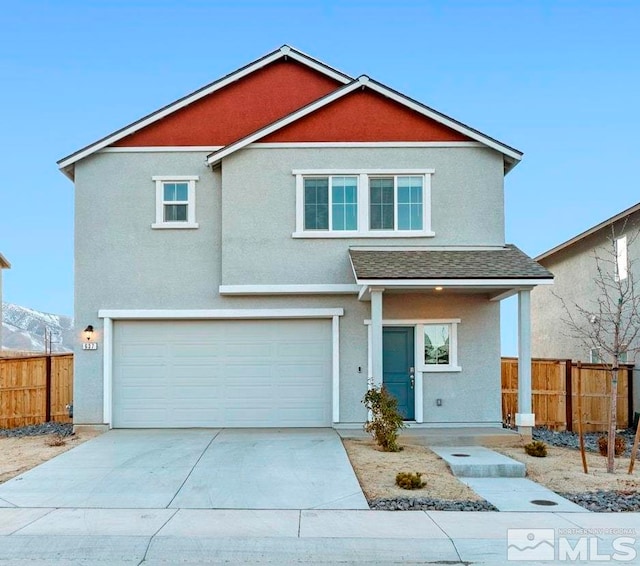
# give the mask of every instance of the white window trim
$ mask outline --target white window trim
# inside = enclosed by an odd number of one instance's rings
[[[626,280],[628,276],[628,259],[627,238],[626,235],[615,240],[616,263],[615,278],[616,281]]]
[[[291,172],[296,178],[296,230],[292,233],[292,238],[396,238],[432,237],[436,234],[431,230],[431,176],[435,173],[435,169],[332,169],[328,170],[318,169],[296,169]],[[423,176],[423,230],[371,230],[369,226],[369,177],[392,176],[405,176]],[[304,223],[304,177],[330,177],[332,176],[357,176],[357,204],[358,208],[357,223],[358,229],[354,231],[338,230],[305,230]],[[397,194],[394,194],[394,215],[397,215]],[[394,193],[397,193],[396,188],[397,182],[394,178]],[[330,208],[330,222],[331,227],[331,205]],[[397,217],[395,224],[397,226]]]
[[[602,363],[602,358],[601,360],[600,352],[598,348],[590,348],[589,351],[589,362],[592,363]],[[594,358],[598,357],[598,361],[594,361]]]
[[[175,175],[171,176],[153,176],[151,180],[155,182],[156,192],[156,222],[150,225],[154,229],[195,229],[200,226],[196,221],[196,208],[195,183],[199,180],[199,176],[186,175]],[[164,222],[164,184],[172,182],[187,182],[188,188],[187,213],[187,221],[182,222]]]

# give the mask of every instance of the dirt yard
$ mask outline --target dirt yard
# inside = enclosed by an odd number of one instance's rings
[[[442,459],[426,447],[404,443],[404,450],[395,454],[379,451],[372,440],[362,440],[344,439],[344,444],[351,462],[367,499],[399,497],[429,497],[448,500],[479,500],[478,496],[454,477]],[[616,458],[616,474],[606,473],[606,458],[594,453],[587,453],[589,473],[583,474],[580,454],[578,450],[548,446],[548,456],[544,458],[531,457],[524,452],[521,441],[512,442],[508,445],[497,446],[493,443],[490,448],[526,464],[528,478],[558,492],[577,493],[598,490],[640,490],[640,463],[636,463],[634,474],[629,476],[627,472],[630,458]],[[400,471],[421,472],[427,484],[423,489],[410,491],[395,487],[395,476]]]
[[[0,484],[10,479],[100,434],[99,432],[84,432],[71,436],[63,437],[64,444],[60,446],[52,446],[55,435],[45,435],[18,437],[0,437]]]

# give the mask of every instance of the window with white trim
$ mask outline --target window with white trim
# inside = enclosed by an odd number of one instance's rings
[[[311,238],[362,237],[426,237],[435,235],[431,230],[430,197],[432,169],[414,170],[293,170],[296,180],[296,230],[292,237]]]
[[[628,279],[628,263],[627,238],[628,237],[624,236],[615,240],[616,261],[616,281]]]
[[[357,200],[358,180],[357,176],[329,176],[325,177],[304,177],[304,230],[357,231]]]
[[[390,177],[369,177],[369,201],[370,205],[369,218],[369,230],[396,230],[401,231],[408,230],[421,231],[423,227],[423,176],[394,176]]]
[[[417,325],[417,350],[419,354],[418,363],[418,371],[431,372],[461,371],[458,361],[457,326],[460,321],[456,319],[442,320],[426,321]]]
[[[152,224],[152,228],[173,228],[177,229],[198,228],[196,221],[195,200],[195,183],[199,180],[199,176],[155,176],[151,178],[156,184],[156,221]]]
[[[601,360],[600,352],[598,348],[591,348],[589,352],[590,363],[602,363],[602,358]]]

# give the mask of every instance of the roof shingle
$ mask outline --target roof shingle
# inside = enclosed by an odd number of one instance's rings
[[[552,279],[554,275],[515,246],[508,244],[504,248],[492,250],[374,250],[350,249],[350,255],[357,280],[381,279]]]

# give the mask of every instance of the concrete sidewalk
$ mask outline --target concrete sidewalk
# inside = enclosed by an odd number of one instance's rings
[[[535,541],[527,550],[533,551],[532,561],[518,560],[518,564],[551,563],[537,558],[535,538],[541,534],[552,537],[546,549],[555,547],[555,558],[561,551],[560,537],[566,537],[585,560],[618,552],[617,559],[625,558],[628,564],[640,563],[640,513],[609,514],[583,513],[541,513],[412,511],[398,512],[343,510],[221,510],[199,509],[88,509],[0,508],[0,564],[81,564],[86,565],[147,564],[151,565],[240,563],[393,564],[409,563],[424,564],[442,562],[453,564],[508,564],[508,529],[525,529],[511,540],[511,551],[517,553],[522,550],[521,540]],[[626,535],[626,555],[613,547],[614,539]]]

